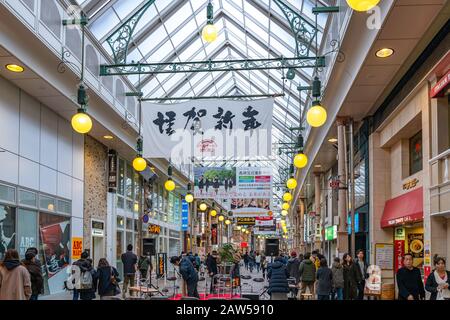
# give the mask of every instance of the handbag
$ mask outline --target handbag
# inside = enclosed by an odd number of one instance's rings
[[[118,280],[114,274],[114,270],[111,266],[111,271],[110,280],[114,287],[114,295],[117,295],[121,293],[121,291],[119,285]]]

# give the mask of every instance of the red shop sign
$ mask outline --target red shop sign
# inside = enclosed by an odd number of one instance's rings
[[[403,265],[403,260],[405,245],[405,240],[395,240],[394,243],[394,258],[395,274]]]
[[[248,248],[248,243],[246,242],[241,242],[241,248]]]
[[[450,69],[436,84],[430,91],[430,98],[442,97],[445,93],[445,90],[450,83]]]

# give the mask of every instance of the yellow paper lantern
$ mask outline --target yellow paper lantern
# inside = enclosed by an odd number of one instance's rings
[[[287,202],[291,201],[292,199],[293,198],[291,193],[287,192],[283,195],[283,200]]]
[[[237,230],[239,230],[239,231],[243,228],[241,226],[237,226]]]
[[[93,124],[91,119],[86,113],[82,112],[79,112],[73,116],[71,121],[72,127],[75,131],[81,134],[85,134],[91,131]]]
[[[218,220],[221,222],[223,222],[225,220],[224,216],[219,216]]]
[[[286,184],[288,189],[292,190],[296,188],[297,186],[297,182],[294,178],[290,178],[287,182]]]
[[[141,157],[136,157],[133,161],[133,167],[136,171],[141,172],[145,170],[147,166],[147,164],[146,160]]]
[[[217,216],[217,211],[213,209],[210,211],[210,215],[213,217]]]
[[[201,211],[206,211],[208,207],[207,206],[205,203],[201,203],[199,207]]]
[[[381,1],[379,0],[347,0],[348,5],[353,9],[353,10],[362,12],[371,10],[373,8]]]
[[[286,210],[282,210],[282,212],[281,213],[283,217],[287,216],[288,215],[288,211]]]
[[[296,155],[294,159],[294,164],[296,167],[301,169],[302,168],[306,167],[308,163],[308,158],[305,154],[301,153],[300,153]]]
[[[217,39],[218,33],[217,27],[213,24],[208,24],[203,28],[202,32],[202,36],[205,41],[209,43],[213,42]]]
[[[232,224],[231,223],[231,222],[228,218],[226,221],[225,219],[225,224],[228,225]]]
[[[327,111],[322,106],[318,105],[314,105],[308,110],[307,115],[307,120],[308,124],[312,127],[320,127],[324,125],[326,123],[327,119]]]
[[[194,200],[194,196],[192,194],[188,193],[185,197],[185,201],[188,203],[192,203]]]
[[[290,206],[289,203],[285,202],[284,204],[283,202],[282,209],[285,210],[289,210]]]
[[[168,191],[172,191],[174,190],[176,186],[173,180],[172,179],[168,179],[165,183],[165,189]]]

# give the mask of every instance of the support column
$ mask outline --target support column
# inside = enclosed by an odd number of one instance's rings
[[[338,200],[338,209],[339,223],[338,228],[337,251],[339,257],[342,257],[343,253],[348,252],[348,236],[346,228],[347,218],[347,192],[345,188],[347,179],[346,178],[345,169],[346,165],[345,160],[346,151],[345,134],[345,119],[339,117],[337,120],[338,144],[338,177],[339,181]]]
[[[305,209],[304,198],[301,198],[300,201],[300,223],[300,250],[302,254],[306,253],[305,246],[304,237],[305,239],[304,217],[305,219]]]
[[[321,189],[320,182],[321,174],[319,173],[315,173],[314,175],[315,191],[315,207],[316,215],[314,219],[315,229],[316,233],[317,231],[317,226],[320,225],[321,219]],[[318,250],[321,249],[321,240],[315,236],[314,243],[314,250]]]

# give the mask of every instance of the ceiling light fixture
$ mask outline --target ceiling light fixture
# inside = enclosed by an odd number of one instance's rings
[[[213,42],[217,39],[218,33],[217,27],[214,24],[214,9],[212,4],[210,0],[207,7],[207,23],[205,27],[203,28],[202,32],[202,36],[205,41],[209,43]]]
[[[21,66],[16,64],[8,64],[4,67],[8,70],[15,73],[23,73],[24,71],[24,67]]]
[[[337,143],[338,141],[338,139],[336,138],[330,138],[328,141],[328,142],[333,143]]]
[[[114,137],[110,135],[106,135],[102,137],[105,139],[110,140],[114,139]]]
[[[393,49],[389,48],[382,48],[376,52],[376,56],[379,58],[387,58],[393,55],[395,51]]]

